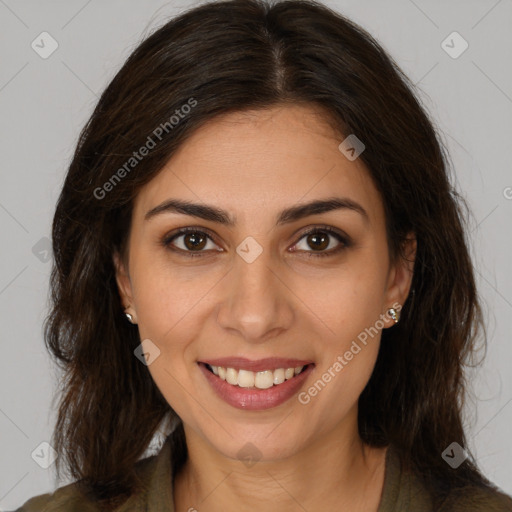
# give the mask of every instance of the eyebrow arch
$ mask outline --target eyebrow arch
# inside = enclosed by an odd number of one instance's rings
[[[277,218],[276,225],[288,224],[309,216],[328,212],[343,209],[354,211],[360,214],[366,222],[369,222],[369,216],[365,209],[358,203],[348,198],[341,198],[333,197],[327,199],[319,200],[315,200],[311,202],[290,207],[282,211]],[[148,211],[145,215],[145,220],[149,220],[160,214],[167,213],[178,213],[196,217],[206,220],[222,224],[228,227],[234,227],[236,223],[236,217],[232,217],[229,212],[213,206],[193,203],[187,201],[175,199],[169,199]]]

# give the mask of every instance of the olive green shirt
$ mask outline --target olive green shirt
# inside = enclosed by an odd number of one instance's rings
[[[118,512],[176,512],[173,503],[171,457],[169,438],[157,454],[139,461],[136,466],[145,484],[145,492],[132,496],[115,511]],[[434,512],[428,495],[418,479],[413,475],[403,471],[397,453],[391,448],[387,450],[384,486],[378,512]],[[455,495],[450,495],[437,512],[512,512],[512,498],[492,490],[471,489],[460,491]],[[59,488],[54,492],[36,496],[30,499],[14,512],[97,512],[100,510],[93,503],[87,500],[77,491],[74,483]]]

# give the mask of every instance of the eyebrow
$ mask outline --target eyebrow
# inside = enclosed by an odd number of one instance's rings
[[[354,211],[360,214],[367,223],[369,220],[369,216],[365,209],[358,203],[348,198],[341,198],[333,197],[321,200],[315,200],[311,202],[290,207],[282,211],[279,215],[276,221],[276,225],[281,225],[288,224],[309,216],[325,213],[337,210],[347,210]],[[177,199],[169,199],[148,211],[145,215],[145,220],[149,220],[160,214],[169,213],[176,213],[183,214],[222,224],[228,227],[234,227],[236,223],[236,217],[232,217],[227,211],[211,205],[199,204]]]

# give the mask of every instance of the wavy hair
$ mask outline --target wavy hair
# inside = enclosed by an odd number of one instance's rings
[[[61,475],[63,467],[86,493],[108,509],[139,490],[134,464],[143,456],[160,424],[167,418],[179,422],[172,434],[174,471],[178,471],[188,456],[182,423],[133,352],[140,343],[138,328],[126,321],[116,283],[113,252],[126,256],[133,201],[140,188],[151,180],[194,131],[220,114],[253,109],[267,109],[277,105],[311,105],[321,109],[342,138],[354,133],[367,147],[360,157],[369,170],[384,203],[388,244],[393,258],[405,257],[401,248],[408,233],[413,232],[418,240],[411,292],[403,307],[401,323],[384,331],[375,369],[359,400],[359,433],[364,442],[374,446],[397,445],[403,464],[418,472],[435,499],[463,485],[489,485],[470,456],[455,472],[442,460],[441,453],[453,440],[468,450],[462,420],[465,391],[464,367],[471,358],[483,326],[465,228],[467,205],[451,184],[449,158],[440,137],[413,90],[414,86],[385,51],[367,32],[342,15],[313,0],[229,0],[203,3],[168,21],[140,43],[107,87],[80,135],[57,204],[52,227],[54,261],[51,277],[51,310],[45,322],[45,345],[63,372],[58,413],[53,440],[58,453],[57,470]],[[126,173],[119,172],[160,125],[165,127],[157,144]],[[168,121],[192,100],[197,103],[175,126]]]

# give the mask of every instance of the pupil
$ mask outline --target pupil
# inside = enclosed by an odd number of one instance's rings
[[[188,249],[201,249],[204,247],[205,243],[205,237],[204,237],[197,233],[193,233],[191,234],[187,234],[185,237],[185,244]]]
[[[320,249],[320,250],[324,249],[329,246],[328,245],[328,236],[325,234],[320,234],[316,233],[308,236],[308,243],[313,241],[313,244],[317,244],[322,238],[323,241],[320,246],[318,245],[315,247],[312,246],[312,248]]]

